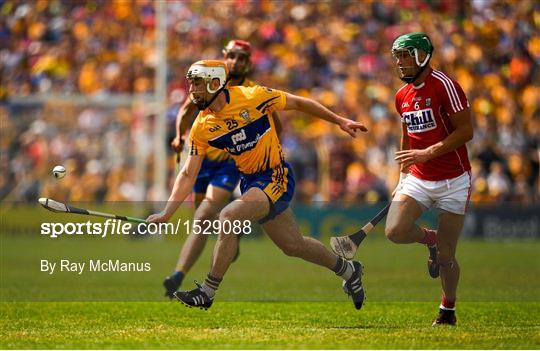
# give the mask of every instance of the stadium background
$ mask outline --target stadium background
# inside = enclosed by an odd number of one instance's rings
[[[365,122],[371,132],[352,141],[324,123],[295,113],[281,113],[286,158],[293,164],[297,180],[296,203],[307,204],[323,200],[334,204],[385,201],[396,183],[398,172],[393,156],[399,141],[400,125],[393,104],[394,91],[402,85],[392,70],[389,49],[394,38],[402,32],[424,30],[432,37],[435,47],[434,66],[453,75],[461,83],[471,102],[475,125],[475,136],[469,147],[473,168],[473,203],[538,203],[538,141],[540,133],[540,97],[539,76],[540,48],[538,3],[528,2],[480,1],[450,1],[350,1],[328,2],[267,1],[167,1],[167,139],[172,139],[178,103],[186,97],[185,72],[190,63],[201,58],[220,58],[223,45],[231,38],[247,39],[253,44],[254,80],[262,84],[317,99],[338,113]],[[41,194],[58,195],[77,201],[161,200],[153,187],[155,156],[154,134],[157,49],[155,4],[150,1],[2,1],[0,26],[2,87],[2,125],[0,198],[15,201],[33,201]],[[57,164],[66,165],[70,174],[61,184],[50,177],[50,169]],[[174,157],[168,157],[169,183],[174,175]]]
[[[0,1],[0,236],[0,323],[0,348],[299,348],[536,349],[540,346],[538,312],[540,289],[539,234],[540,42],[540,5],[533,1],[450,0],[358,1],[78,1]],[[242,241],[241,255],[222,284],[217,304],[205,315],[164,302],[160,283],[173,267],[182,238],[137,240],[64,237],[55,240],[38,235],[40,222],[83,221],[87,218],[47,212],[36,204],[37,197],[46,196],[91,208],[144,217],[153,201],[165,199],[163,191],[173,180],[176,165],[169,146],[178,105],[186,96],[185,71],[194,60],[221,57],[222,46],[233,37],[252,42],[255,82],[317,99],[338,113],[366,122],[371,132],[352,141],[324,122],[294,113],[281,113],[283,147],[298,179],[293,207],[305,232],[328,239],[328,235],[352,231],[381,208],[397,182],[398,170],[393,159],[399,141],[400,125],[393,105],[394,92],[402,85],[391,68],[390,45],[400,33],[417,30],[427,31],[435,43],[434,66],[457,78],[467,94],[474,115],[475,139],[468,145],[473,168],[473,206],[464,233],[473,237],[462,240],[457,253],[462,269],[457,330],[431,330],[429,325],[440,295],[440,282],[426,278],[425,249],[419,245],[399,246],[386,242],[380,225],[364,242],[357,256],[366,264],[365,283],[368,299],[361,312],[354,314],[336,279],[325,270],[285,256],[266,238]],[[152,272],[123,273],[49,274],[38,271],[39,259],[60,260],[114,259],[152,262]],[[206,275],[213,245],[209,245],[188,280]],[[49,172],[57,164],[65,165],[69,174],[59,182]],[[168,15],[164,31],[158,30],[160,8]],[[159,138],[161,115],[166,117],[166,136]],[[160,55],[160,34],[167,38],[166,55]],[[189,204],[176,215],[189,219]],[[433,224],[433,213],[421,220]]]

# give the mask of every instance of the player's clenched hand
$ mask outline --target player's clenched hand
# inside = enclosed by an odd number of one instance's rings
[[[184,143],[184,141],[180,136],[176,136],[172,141],[171,143],[171,147],[174,151],[178,153],[182,151]]]
[[[402,167],[406,168],[413,164],[423,163],[429,160],[430,156],[427,149],[419,150],[421,149],[411,149],[398,151],[397,150],[395,160],[400,163]]]
[[[163,223],[168,221],[169,220],[169,216],[168,216],[163,212],[158,212],[160,213],[153,214],[149,216],[146,220],[146,222],[151,223]]]
[[[350,120],[346,118],[342,118],[339,123],[340,128],[351,136],[354,137],[356,136],[356,131],[359,130],[363,132],[367,132],[368,130],[362,123]]]

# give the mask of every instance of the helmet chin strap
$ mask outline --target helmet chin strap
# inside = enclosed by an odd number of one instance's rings
[[[231,76],[229,75],[221,88],[220,87],[208,102],[203,101],[203,103],[199,104],[196,102],[192,100],[195,105],[197,106],[200,111],[204,110],[209,107],[216,98],[226,87],[231,78]],[[207,86],[207,90],[211,93],[213,92],[209,90],[209,86]]]
[[[414,76],[410,77],[400,77],[401,80],[407,83],[410,83],[415,81],[425,69],[431,57],[431,54],[428,54],[422,63],[419,62],[418,57],[418,50],[414,48],[414,56],[416,64],[417,64],[420,68]]]

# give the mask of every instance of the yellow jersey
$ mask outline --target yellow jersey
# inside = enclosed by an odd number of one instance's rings
[[[226,151],[218,149],[213,147],[209,147],[206,152],[206,155],[205,155],[208,160],[216,162],[220,162],[228,160],[231,158],[229,154]],[[256,84],[252,81],[248,79],[244,79],[244,81],[239,85],[242,86],[251,87],[255,85]]]
[[[210,146],[227,152],[233,159],[241,173],[251,174],[274,168],[282,162],[284,158],[281,145],[279,141],[271,115],[273,111],[285,109],[286,97],[284,92],[256,85],[252,87],[234,86],[223,90],[226,100],[224,108],[218,112],[214,112],[209,109],[204,110],[197,116],[190,133],[190,155],[205,155]]]

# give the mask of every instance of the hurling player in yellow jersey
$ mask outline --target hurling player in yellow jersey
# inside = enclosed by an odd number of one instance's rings
[[[356,308],[360,310],[364,299],[364,291],[361,280],[362,266],[359,261],[346,261],[331,252],[319,240],[301,235],[289,205],[294,191],[294,180],[290,166],[285,161],[273,121],[268,115],[275,110],[297,110],[336,124],[345,132],[355,138],[357,130],[367,131],[364,125],[335,114],[314,100],[259,86],[249,87],[225,87],[228,72],[226,64],[220,61],[205,60],[193,63],[187,74],[192,100],[201,110],[190,132],[190,154],[177,178],[165,209],[161,212],[148,217],[148,222],[167,222],[189,193],[202,164],[206,152],[210,146],[227,151],[232,157],[241,173],[241,184],[242,196],[222,209],[219,216],[222,229],[214,248],[212,267],[203,284],[190,291],[177,291],[173,296],[186,305],[207,308],[211,307],[216,292],[236,253],[237,241],[230,228],[237,221],[258,221],[272,241],[287,255],[299,258],[329,268],[344,279],[343,288],[351,297]]]
[[[218,213],[231,199],[232,193],[238,184],[240,177],[239,171],[231,157],[226,151],[210,147],[207,151],[193,188],[195,211],[192,223],[204,223],[216,219]],[[173,299],[173,293],[177,291],[186,275],[200,256],[206,243],[208,235],[198,235],[192,229],[181,249],[174,272],[164,279],[165,295]],[[246,78],[251,69],[251,43],[241,40],[231,40],[223,49],[224,59],[230,72],[228,86],[240,85],[249,87],[255,85],[252,81]],[[176,123],[176,136],[170,146],[178,153],[182,151],[184,142],[184,135],[193,122],[199,111],[198,107],[188,97],[178,112]],[[275,125],[280,128],[278,117],[273,115]],[[239,251],[237,248],[235,258]]]

